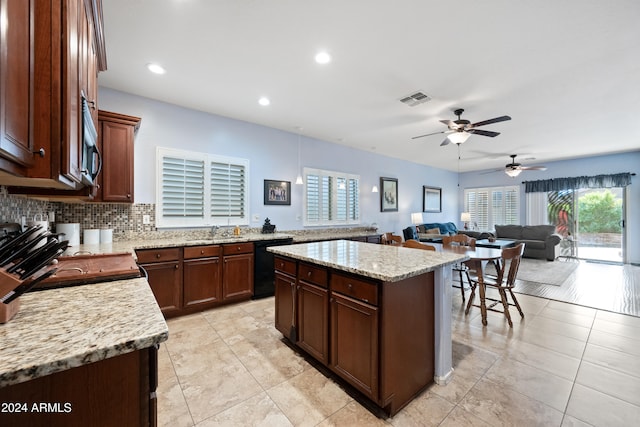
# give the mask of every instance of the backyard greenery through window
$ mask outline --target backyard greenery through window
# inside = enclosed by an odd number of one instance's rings
[[[304,226],[325,225],[360,224],[359,207],[359,175],[354,175],[337,172],[316,169],[304,168],[305,181],[304,204]]]
[[[157,152],[157,190],[156,223],[157,227],[209,226],[215,225],[228,226],[249,224],[248,201],[248,160],[214,155],[205,153],[190,152],[158,147]]]

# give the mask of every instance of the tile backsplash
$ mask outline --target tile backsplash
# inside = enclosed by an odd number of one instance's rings
[[[80,223],[82,230],[94,228],[112,228],[114,232],[114,240],[119,240],[132,233],[142,233],[155,231],[155,204],[149,204],[91,203],[68,203],[47,201],[8,194],[5,186],[0,188],[0,222],[20,222],[23,216],[27,221],[34,218],[34,216],[46,215],[50,212],[55,212],[55,223]],[[149,215],[150,224],[143,224],[143,215]]]

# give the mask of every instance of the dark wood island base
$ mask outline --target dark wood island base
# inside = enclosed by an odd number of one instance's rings
[[[394,282],[373,279],[287,257],[276,256],[275,326],[295,346],[327,368],[363,395],[389,416],[394,415],[434,381],[434,272],[429,272]]]

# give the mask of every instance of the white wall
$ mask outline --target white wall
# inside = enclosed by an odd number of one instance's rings
[[[302,187],[294,184],[298,171],[298,138],[296,134],[185,108],[101,87],[99,92],[100,108],[143,118],[135,143],[135,203],[155,203],[155,155],[157,146],[168,147],[250,159],[250,215],[259,214],[260,220],[251,224],[259,227],[267,216],[281,230],[302,229],[302,198]],[[422,212],[422,185],[442,187],[443,208],[441,213],[423,213],[425,222],[454,221],[460,228],[458,201],[457,173],[383,156],[311,138],[301,137],[301,166],[358,174],[361,178],[361,216],[364,226],[376,222],[381,232],[392,231],[400,235],[403,228],[411,225],[411,212]],[[263,179],[292,181],[292,206],[264,206],[263,201]],[[380,193],[371,193],[372,185],[378,185],[381,176],[398,178],[399,211],[380,213]],[[398,150],[404,149],[402,143],[398,143]]]
[[[611,174],[629,172],[639,174],[632,178],[632,184],[627,188],[626,211],[627,261],[636,264],[640,263],[640,241],[637,237],[640,233],[640,151],[609,155],[554,162],[543,162],[547,167],[547,171],[530,171],[522,172],[517,178],[511,178],[502,172],[490,173],[486,171],[463,173],[460,177],[461,188],[472,188],[520,184],[521,192],[521,207],[525,206],[524,186],[521,182],[564,177],[591,176],[602,174]],[[522,224],[525,224],[525,212],[522,208],[520,214]],[[463,205],[463,194],[459,200],[461,208]],[[541,162],[532,162],[536,164]]]

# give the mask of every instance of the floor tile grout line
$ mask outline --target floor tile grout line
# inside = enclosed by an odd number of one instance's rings
[[[194,426],[196,425],[195,420],[192,413],[191,408],[188,402],[187,397],[184,393],[184,389],[179,376],[176,370],[173,358],[168,348],[166,348],[166,343],[162,343],[165,345],[165,350],[170,361],[177,382],[180,389],[180,392],[184,400],[184,402],[189,413],[191,420],[191,425]]]
[[[582,354],[580,360],[571,388],[567,402],[564,409],[563,414],[562,423],[567,415],[567,411],[569,407],[575,388],[576,382],[577,384],[577,379],[581,369],[583,360],[587,350],[587,347],[589,343],[589,339],[593,330],[593,327],[596,321],[598,312],[597,310],[592,321],[592,322]],[[574,415],[569,415],[582,421],[587,422],[579,418]]]

